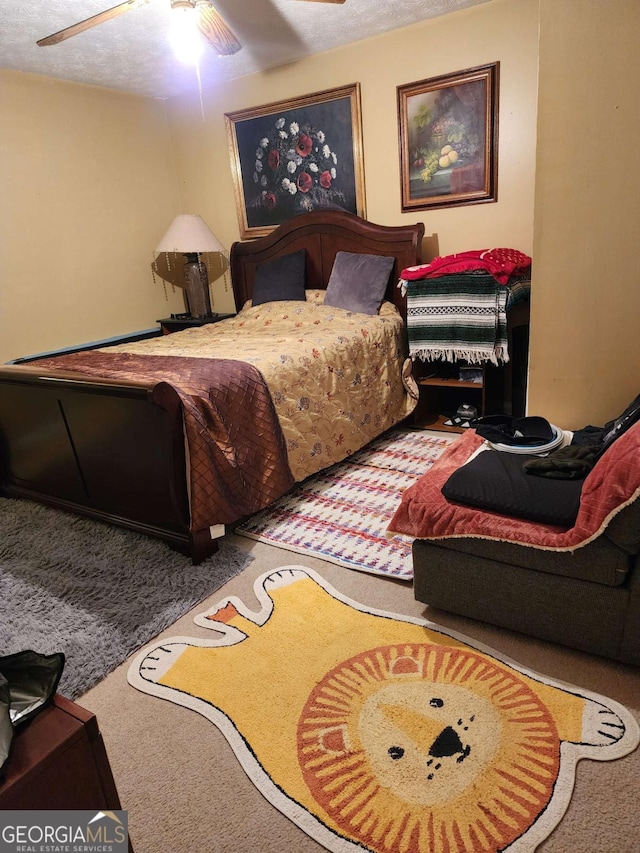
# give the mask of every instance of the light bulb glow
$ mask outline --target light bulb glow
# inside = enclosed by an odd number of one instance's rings
[[[197,24],[197,10],[186,8],[178,8],[173,10],[171,17],[171,29],[170,38],[176,57],[185,64],[196,65],[202,54],[203,46]]]

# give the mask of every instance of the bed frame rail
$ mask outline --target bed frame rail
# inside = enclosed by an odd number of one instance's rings
[[[29,499],[58,508],[76,512],[158,538],[197,561],[216,550],[215,541],[190,533],[181,405],[177,394],[167,383],[142,383],[89,380],[77,374],[40,375],[35,366],[0,367],[0,491],[4,496]]]

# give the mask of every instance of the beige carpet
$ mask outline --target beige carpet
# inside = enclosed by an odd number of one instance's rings
[[[136,853],[321,853],[325,850],[268,803],[248,779],[221,733],[200,714],[141,693],[127,684],[127,662],[76,701],[97,715],[124,809],[128,809],[130,833]],[[517,634],[426,608],[414,600],[411,584],[357,572],[240,537],[228,537],[255,557],[253,564],[159,636],[186,635],[207,638],[211,632],[194,624],[192,617],[231,593],[251,602],[254,579],[266,571],[294,563],[315,569],[341,592],[372,607],[427,618],[488,645],[524,665],[555,678],[610,697],[625,705],[640,721],[640,670],[541,642]],[[583,761],[578,764],[575,791],[562,823],[538,849],[547,853],[639,853],[640,813],[637,802],[637,782],[640,777],[640,749],[625,758],[609,762]]]

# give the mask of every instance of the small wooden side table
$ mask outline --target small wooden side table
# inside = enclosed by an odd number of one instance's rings
[[[162,333],[164,335],[190,328],[198,327],[217,322],[233,317],[236,314],[228,313],[218,313],[209,318],[185,318],[171,317],[157,320],[161,327]]]
[[[121,804],[95,714],[57,694],[51,703],[27,723],[15,730],[11,753],[5,769],[5,775],[0,785],[0,810],[121,810]]]

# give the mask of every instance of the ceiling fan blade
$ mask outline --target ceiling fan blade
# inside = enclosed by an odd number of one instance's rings
[[[198,28],[219,56],[233,55],[239,51],[242,46],[226,22],[211,4],[207,0],[195,3],[199,14],[198,23]]]
[[[84,20],[37,41],[37,46],[48,46],[53,45],[89,29],[103,22],[116,17],[125,12],[143,5],[151,1],[149,0],[126,0],[126,1]]]
[[[346,0],[308,0],[308,2],[318,2],[331,3],[342,4],[346,2]]]

